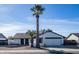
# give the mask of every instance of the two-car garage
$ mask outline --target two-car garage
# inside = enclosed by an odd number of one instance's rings
[[[57,37],[46,37],[44,40],[43,38],[44,42],[44,46],[48,46],[57,45],[62,45],[63,43],[63,39],[60,37],[55,38]]]
[[[44,33],[43,33],[38,36],[43,39],[39,40],[41,41],[40,44],[42,46],[52,46],[59,45],[63,45],[64,43],[64,39],[65,37],[61,35],[54,32],[49,31]],[[36,40],[37,39],[34,39],[34,43]],[[36,44],[35,43],[35,45],[36,45]]]

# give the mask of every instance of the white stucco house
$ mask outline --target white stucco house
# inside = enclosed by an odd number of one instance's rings
[[[8,45],[29,45],[29,38],[27,34],[25,33],[16,33],[13,38],[14,39],[8,39]]]
[[[76,41],[77,44],[79,44],[79,33],[72,33],[65,39],[68,40],[72,40]]]
[[[7,39],[1,32],[0,34],[0,45],[6,45],[7,43]]]
[[[39,34],[40,42],[40,46],[49,46],[62,45],[64,44],[64,39],[65,37],[57,33],[51,31],[47,31],[44,33]],[[34,46],[36,46],[36,38],[34,38]]]

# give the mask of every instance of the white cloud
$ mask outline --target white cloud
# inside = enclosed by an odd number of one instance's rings
[[[79,21],[76,21],[74,18],[75,21],[70,20],[66,19],[41,19],[40,22],[42,24],[51,24],[58,25],[67,24],[65,25],[71,24],[72,26],[72,24],[76,25],[79,24]]]
[[[66,36],[70,34],[71,33],[75,32],[79,32],[79,27],[78,29],[79,23],[79,21],[75,19],[72,19],[75,21],[73,21],[69,19],[70,20],[66,19],[40,19],[40,28],[45,29],[43,28],[47,29],[48,28],[53,30],[54,31],[58,33]]]
[[[43,19],[41,18],[39,19],[40,23],[40,29],[47,29],[48,28],[53,30],[54,31],[64,35],[68,35],[70,33],[75,32],[79,32],[79,27],[78,29],[79,24],[79,20],[77,19]],[[26,17],[27,21],[31,22],[30,23],[34,25],[34,22],[36,22],[36,19],[33,17],[27,17],[27,19]],[[74,21],[73,22],[73,20],[74,20]]]
[[[26,21],[26,23],[23,23],[19,21],[15,21],[17,20],[10,15],[8,14],[11,13],[13,10],[13,8],[10,8],[3,5],[0,5],[0,32],[6,35],[6,36],[13,35],[18,32],[26,32],[28,29],[33,30],[31,29],[36,29],[35,25],[36,27],[36,21],[35,17],[31,16],[32,17],[26,17],[25,16],[24,21]],[[64,19],[45,19],[41,18],[39,19],[40,23],[40,29],[45,29],[49,28],[59,33],[63,33],[76,32],[77,31],[78,32],[78,28],[76,26],[77,25],[78,26],[79,25],[79,21],[77,21],[74,19],[76,21],[72,21],[67,19],[68,20]],[[77,29],[75,29],[71,30],[72,28],[77,28]],[[75,27],[73,26],[74,24],[75,26]]]
[[[36,21],[35,17],[31,16],[32,17],[28,16],[21,20],[25,21],[26,22],[15,21],[20,18],[15,18],[12,16],[11,15],[12,11],[16,10],[15,9],[14,7],[16,6],[12,7],[12,5],[8,5],[8,8],[7,5],[0,5],[0,32],[7,36],[12,35],[13,35],[18,32],[26,32],[29,28],[31,30],[36,29]],[[45,19],[44,17],[44,19],[40,17],[39,22],[40,20],[40,29],[45,29],[49,28],[61,34],[65,35],[67,32],[67,34],[73,32],[78,32],[79,30],[79,28],[76,26],[79,26],[79,22],[77,18],[77,22],[75,18],[74,21],[70,20],[66,19],[68,20],[64,19]]]
[[[13,11],[14,9],[6,5],[0,5],[0,15],[5,15]]]
[[[56,19],[40,19],[40,29],[45,29],[49,28],[56,32],[64,35],[68,35],[68,33],[74,32],[78,32],[78,29],[74,29],[72,30],[70,29],[74,26],[71,27],[71,25],[79,25],[79,22],[77,21],[61,20],[59,19],[60,20]],[[2,23],[0,23],[0,32],[7,36],[14,35],[16,33],[21,32],[25,32],[30,29],[31,30],[35,29],[34,30],[36,29],[36,22],[35,24],[36,20],[32,17],[28,17],[26,18],[27,22],[25,23],[24,23],[17,21],[12,21],[11,23],[11,21],[7,23],[8,22]]]
[[[78,22],[79,19],[77,19],[77,22],[76,19],[70,19],[72,20],[68,19],[70,20],[66,19],[45,19],[41,18],[39,19],[40,23],[40,24],[44,24],[47,25],[45,24],[49,25],[47,24],[51,25],[49,24],[58,25],[66,24],[66,25],[70,24],[73,25],[71,24],[77,25],[78,24],[79,26],[79,20]],[[35,22],[36,22],[36,21],[35,17],[26,17],[26,20],[32,23]],[[75,21],[72,21],[73,20]]]
[[[14,35],[16,33],[21,32],[25,32],[30,29],[35,29],[33,25],[24,24],[22,23],[17,23],[19,22],[16,23],[12,22],[14,23],[6,24],[0,24],[0,33],[2,33],[7,36]]]

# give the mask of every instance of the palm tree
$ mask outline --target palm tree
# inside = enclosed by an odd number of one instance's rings
[[[46,29],[40,29],[42,30],[39,32],[44,33],[46,32]]]
[[[37,32],[36,37],[36,47],[39,48],[40,48],[39,39],[39,18],[40,14],[43,14],[44,9],[41,5],[37,4],[35,4],[35,6],[31,8],[31,12],[32,11],[34,16],[36,16],[36,34]]]
[[[52,32],[52,30],[50,29],[45,30],[48,32]]]
[[[28,34],[30,39],[31,39],[31,47],[33,47],[33,36],[35,35],[35,31],[28,30],[26,33]]]
[[[13,36],[9,36],[8,38],[13,40],[15,38]]]

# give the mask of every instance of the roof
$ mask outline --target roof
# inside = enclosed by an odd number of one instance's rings
[[[66,39],[70,37],[72,34],[78,37],[79,37],[79,33],[71,33]]]
[[[16,33],[14,36],[14,38],[29,38],[29,35],[25,33]]]
[[[29,38],[29,35],[26,33],[16,33],[14,36],[14,38]],[[39,36],[44,34],[48,32],[51,32],[60,36],[64,38],[65,38],[65,37],[57,33],[50,31],[45,31],[47,32],[39,33]],[[36,34],[35,33],[34,38],[36,38]]]
[[[51,32],[60,36],[64,38],[67,38],[64,36],[59,34],[52,31],[47,31],[43,33],[39,33],[39,36],[44,34],[48,32]],[[36,36],[36,35],[35,34],[35,36]]]
[[[73,34],[78,37],[79,37],[79,33],[71,33]]]
[[[0,34],[0,38],[6,38],[1,32]]]

